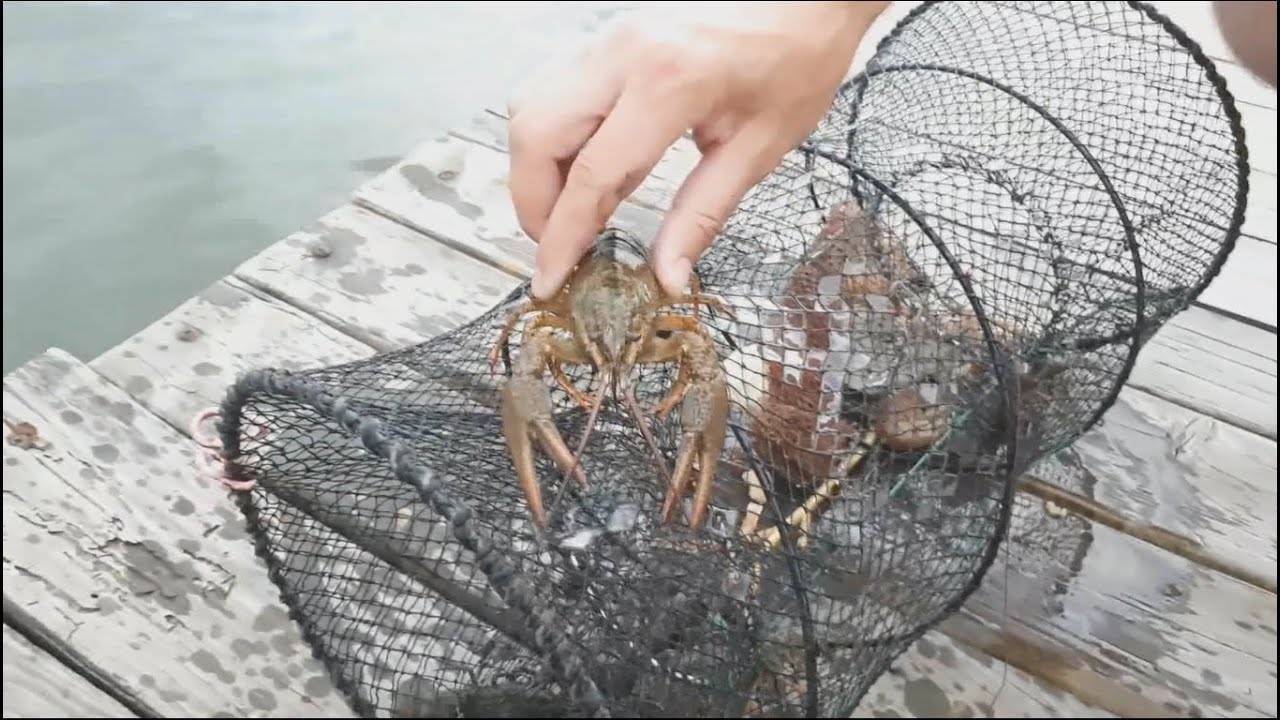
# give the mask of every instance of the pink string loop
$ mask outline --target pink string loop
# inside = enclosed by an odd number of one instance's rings
[[[234,477],[229,472],[222,454],[221,440],[216,433],[207,436],[202,432],[204,424],[209,420],[220,416],[220,408],[213,407],[204,410],[197,414],[191,423],[190,430],[192,438],[203,450],[197,457],[197,476],[207,480],[217,480],[225,487],[233,491],[241,492],[250,490],[257,484],[255,479],[246,480]],[[264,435],[263,428],[254,426],[253,431],[254,438]]]

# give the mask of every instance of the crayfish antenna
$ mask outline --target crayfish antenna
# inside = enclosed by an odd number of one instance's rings
[[[593,400],[592,408],[587,420],[587,424],[584,430],[583,435],[575,452],[575,469],[580,462],[581,456],[592,433],[595,426],[598,414],[603,402],[605,394],[615,376],[606,369],[606,376],[603,380]],[[565,477],[567,481],[567,472]]]
[[[591,410],[582,436],[573,456],[573,464],[564,471],[560,488],[553,502],[553,512],[558,512],[564,491],[568,484],[570,474],[574,472],[580,465],[583,452],[595,426],[599,410],[603,402],[604,396],[609,387],[610,373],[603,380],[593,399]]]
[[[667,467],[660,449],[654,439],[649,426],[639,408],[632,385],[627,383],[624,389],[624,396],[627,408],[637,425],[646,444],[652,453],[661,475],[664,479],[670,478],[670,473]]]

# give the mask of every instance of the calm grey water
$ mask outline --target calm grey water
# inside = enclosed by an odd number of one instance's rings
[[[420,143],[465,122],[487,104],[502,104],[518,82],[552,50],[579,40],[604,22],[619,3],[250,3],[246,4],[118,3],[17,4],[3,5],[3,360],[5,373],[51,346],[64,348],[86,361],[155,320],[259,250],[345,201],[355,187]]]

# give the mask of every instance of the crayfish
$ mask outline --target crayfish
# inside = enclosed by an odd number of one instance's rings
[[[697,307],[704,305],[731,314],[721,299],[700,292],[695,276],[690,291],[675,297],[663,293],[649,264],[646,249],[634,235],[611,227],[598,235],[593,247],[555,296],[547,300],[527,299],[509,315],[489,356],[495,367],[512,332],[523,316],[537,314],[524,327],[522,343],[501,393],[501,427],[534,524],[544,528],[548,522],[534,465],[534,446],[539,446],[563,471],[585,489],[587,480],[578,460],[608,388],[625,403],[665,475],[665,463],[635,399],[630,374],[638,364],[678,363],[677,379],[667,395],[653,410],[660,420],[679,403],[682,439],[661,512],[663,524],[671,523],[687,489],[696,459],[698,478],[689,526],[696,530],[706,519],[716,469],[723,446],[729,410],[727,383],[711,337],[699,321]],[[590,416],[577,453],[571,451],[553,421],[550,391],[544,379],[547,372]],[[600,383],[594,397],[577,387],[564,371],[564,365],[591,365]],[[693,317],[665,311],[679,305],[693,305]]]

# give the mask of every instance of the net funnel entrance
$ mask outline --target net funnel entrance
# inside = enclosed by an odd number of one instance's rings
[[[1239,115],[1211,61],[1176,27],[1142,3],[924,3],[897,25],[862,72],[843,86],[818,130],[750,193],[696,269],[703,289],[725,305],[674,308],[671,327],[703,327],[725,381],[729,408],[721,453],[690,468],[712,476],[708,519],[700,529],[660,521],[669,475],[698,416],[681,405],[659,417],[652,412],[683,379],[679,362],[639,364],[629,375],[645,424],[607,392],[580,460],[588,485],[575,484],[543,451],[533,454],[549,520],[535,528],[509,452],[501,395],[531,333],[533,314],[515,326],[495,371],[488,356],[511,312],[526,300],[527,283],[482,316],[427,342],[357,362],[299,372],[265,369],[245,373],[227,393],[219,427],[228,472],[257,484],[237,496],[274,583],[338,686],[363,716],[848,716],[897,654],[967,598],[992,562],[1011,521],[1014,477],[1085,433],[1114,401],[1144,343],[1167,319],[1187,307],[1218,271],[1241,231],[1248,169]],[[551,422],[572,448],[587,430],[589,414],[565,388],[594,396],[602,381],[590,363],[565,362],[563,384],[546,373]],[[541,331],[569,342],[573,329],[543,326]]]

